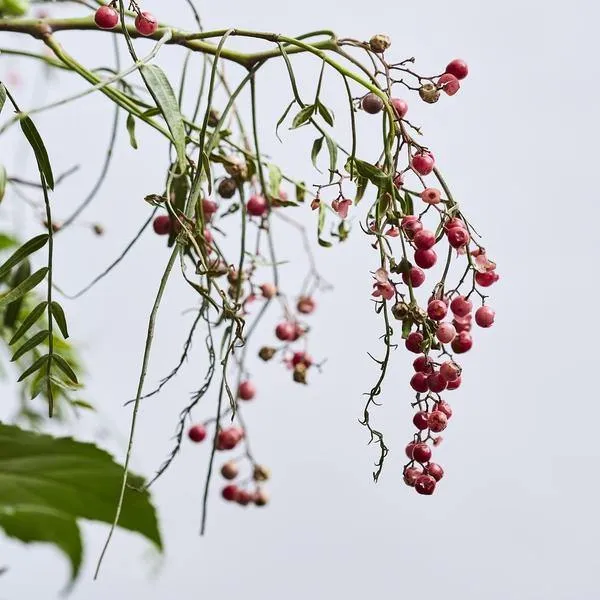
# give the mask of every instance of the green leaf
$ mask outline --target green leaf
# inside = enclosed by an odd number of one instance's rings
[[[282,179],[282,175],[281,171],[278,166],[270,162],[268,165],[268,191],[269,195],[273,198],[279,198]]]
[[[37,371],[41,368],[47,363],[50,358],[48,354],[42,356],[32,363],[29,368],[26,369],[21,375],[18,380],[19,383]]]
[[[52,359],[63,372],[73,383],[77,384],[78,380],[76,375],[74,371],[67,361],[61,356],[57,354],[53,354]]]
[[[405,215],[412,215],[414,214],[414,210],[413,201],[411,196],[409,193],[405,193],[404,200],[404,204],[403,208]]]
[[[96,412],[96,408],[91,404],[85,401],[81,400],[73,400],[72,405],[76,407],[94,412]]]
[[[21,346],[15,352],[10,361],[13,362],[40,344],[48,339],[49,335],[49,330],[44,330],[37,333],[28,340]]]
[[[116,503],[120,491],[123,469],[109,454],[91,444],[82,443],[69,438],[57,438],[23,430],[13,426],[0,425],[0,526],[12,537],[28,542],[51,542],[70,559],[73,579],[77,576],[81,562],[81,545],[79,539],[78,521],[82,519],[111,524],[114,518]],[[138,476],[129,474],[119,526],[124,529],[142,534],[160,550],[162,546],[156,515],[147,491],[141,491],[145,482]]]
[[[126,124],[127,129],[129,136],[130,144],[134,149],[138,149],[138,146],[135,134],[135,119],[130,112],[127,117]]]
[[[317,165],[317,161],[318,155],[321,151],[324,139],[324,135],[319,138],[315,139],[312,148],[311,155],[311,159],[314,166],[317,171],[321,172]]]
[[[7,97],[5,86],[0,81],[0,113],[1,113]]]
[[[337,145],[333,139],[329,135],[325,135],[326,140],[330,159],[329,163],[330,177],[330,182],[333,182],[334,172],[337,168]]]
[[[19,242],[14,238],[4,233],[0,233],[0,251],[3,251],[7,249],[18,245]]]
[[[360,202],[363,197],[369,182],[367,178],[361,177],[360,176],[356,178],[357,187],[355,199],[354,203],[356,206]]]
[[[25,296],[24,296],[10,303],[9,303],[4,312],[4,319],[3,317],[4,326],[9,329],[13,329],[18,318]],[[11,275],[8,285],[11,289],[16,287],[27,279],[31,274],[31,265],[29,259],[25,259]]]
[[[154,107],[149,109],[142,113],[144,117],[151,117],[156,116],[161,114],[161,110],[158,108]]]
[[[204,152],[202,152],[202,162],[204,170],[204,174],[206,178],[208,187],[208,194],[212,194],[212,178],[210,162],[208,155]]]
[[[319,206],[318,227],[318,242],[320,246],[325,247],[331,247],[332,243],[322,239],[321,235],[325,226],[326,216],[326,206],[322,201]]]
[[[283,143],[278,133],[279,128],[285,119],[296,102],[294,98],[290,103],[278,121],[276,125],[276,131],[275,129],[276,136],[279,141]]]
[[[305,124],[310,120],[314,113],[315,109],[315,105],[308,105],[303,108],[300,111],[294,118],[293,120],[291,129],[295,129]]]
[[[20,298],[36,287],[46,276],[49,268],[45,267],[38,270],[24,281],[0,298],[0,310],[8,304]]]
[[[330,126],[334,126],[334,118],[332,112],[324,105],[319,101],[317,105],[318,111],[321,116]]]
[[[0,164],[0,201],[1,203],[3,199],[5,195],[5,194],[7,179],[7,174],[6,170],[4,166]]]
[[[66,339],[69,337],[67,324],[65,314],[63,309],[59,303],[55,301],[52,301],[51,306],[51,311],[55,321],[57,324],[64,338]]]
[[[306,191],[306,187],[304,183],[303,182],[295,185],[295,193],[297,202],[302,203],[305,201]]]
[[[34,237],[24,244],[7,259],[0,267],[0,279],[4,277],[10,270],[28,256],[45,246],[49,238],[48,234],[41,234],[41,235]]]
[[[32,120],[21,113],[20,118],[20,126],[35,154],[40,172],[44,178],[49,189],[54,189],[54,179],[52,170],[48,155],[42,139]]]
[[[186,143],[186,135],[184,122],[176,96],[170,83],[166,75],[162,69],[156,65],[141,65],[140,72],[150,93],[154,99],[164,118],[171,133],[176,151],[181,172],[185,172],[187,168]]]

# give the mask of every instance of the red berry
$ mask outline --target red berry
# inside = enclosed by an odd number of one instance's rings
[[[447,390],[454,390],[459,388],[461,384],[462,380],[460,376],[454,380],[448,381]]]
[[[316,307],[316,303],[312,297],[307,296],[303,296],[298,299],[297,305],[297,309],[299,313],[306,314],[310,314],[314,311]]]
[[[494,322],[495,315],[495,311],[488,306],[483,306],[476,310],[475,317],[475,321],[477,325],[483,328],[487,328],[491,327]]]
[[[433,205],[440,203],[441,199],[441,195],[440,191],[434,188],[427,188],[420,194],[421,198],[425,203]]]
[[[312,359],[307,353],[300,351],[295,352],[292,358],[292,366],[297,366],[298,364],[302,364],[309,368],[313,363]]]
[[[455,327],[450,323],[440,323],[436,331],[436,336],[439,341],[444,344],[451,343],[455,338],[457,334]]]
[[[455,95],[459,91],[460,87],[460,83],[457,77],[450,73],[443,73],[438,80],[438,86],[442,88],[445,93],[450,96]]]
[[[413,467],[407,467],[404,471],[404,476],[403,474],[404,482],[409,486],[414,488],[415,484],[419,477],[423,475],[423,470]]]
[[[428,428],[428,419],[429,413],[421,411],[415,414],[413,418],[413,423],[418,430],[424,430]]]
[[[221,493],[223,498],[228,501],[234,501],[236,498],[238,493],[238,489],[236,485],[231,484],[224,487]]]
[[[405,448],[405,452],[408,458],[412,460],[413,458],[413,452],[416,445],[416,443],[414,442],[410,442]]]
[[[473,342],[471,335],[467,332],[463,331],[456,336],[452,342],[451,345],[453,351],[458,354],[464,353],[468,351],[472,348]]]
[[[424,269],[428,269],[432,267],[436,264],[437,260],[437,256],[436,252],[432,249],[418,249],[415,253],[414,258],[415,262],[419,267]]]
[[[425,469],[425,473],[433,477],[436,481],[440,481],[443,478],[444,472],[441,466],[435,463],[429,463]]]
[[[155,33],[158,28],[158,22],[155,16],[148,12],[142,12],[138,14],[135,20],[135,25],[136,29],[141,35],[145,36],[149,36]]]
[[[429,373],[433,370],[432,361],[428,356],[422,355],[418,357],[413,361],[413,367],[416,372]]]
[[[96,11],[94,19],[97,26],[102,29],[109,30],[115,28],[119,22],[119,14],[117,10],[110,6],[101,6]]]
[[[454,75],[457,79],[461,80],[467,77],[469,71],[467,63],[463,60],[459,59],[454,59],[447,65],[446,69],[446,73]]]
[[[488,287],[492,285],[499,279],[499,275],[494,271],[489,271],[487,272],[477,272],[475,276],[475,280],[477,284],[483,287]]]
[[[406,233],[408,237],[412,239],[415,234],[423,229],[423,225],[417,216],[412,215],[408,215],[403,217],[401,221],[401,227]]]
[[[247,210],[250,215],[254,216],[259,217],[264,215],[268,208],[268,204],[266,199],[262,196],[256,195],[252,195],[249,199],[247,203]]]
[[[408,110],[408,104],[404,100],[397,98],[392,98],[391,103],[397,115],[401,120],[405,116]]]
[[[424,495],[432,495],[435,489],[436,485],[436,480],[430,475],[421,475],[417,480],[415,484],[415,489],[419,494]]]
[[[416,392],[421,393],[425,393],[429,390],[428,383],[428,374],[421,372],[416,372],[412,377],[410,381],[410,385]]]
[[[230,450],[234,448],[240,440],[238,432],[235,428],[229,428],[220,431],[217,438],[217,449],[222,450]]]
[[[421,353],[423,351],[422,346],[424,339],[423,335],[419,332],[411,332],[407,337],[405,343],[406,348],[411,352],[417,353]]]
[[[153,229],[156,234],[161,235],[166,235],[170,233],[171,229],[171,218],[167,215],[160,215],[155,218],[153,222]]]
[[[446,402],[442,400],[436,404],[434,412],[439,412],[443,413],[446,417],[449,420],[452,416],[453,412],[451,406]]]
[[[218,209],[218,203],[213,200],[207,198],[203,198],[201,203],[202,209],[203,214],[206,219],[210,219],[214,213],[216,213]]]
[[[290,322],[283,322],[277,325],[275,332],[277,338],[283,341],[293,341],[295,337],[296,333],[295,325]]]
[[[409,271],[402,274],[402,278],[405,284],[411,283],[412,287],[415,288],[420,287],[424,283],[425,279],[425,274],[421,268],[417,267],[412,267]]]
[[[458,333],[465,331],[466,332],[470,332],[472,328],[471,319],[461,319],[455,317],[452,322],[455,328]]]
[[[430,318],[436,321],[440,321],[446,316],[448,309],[446,303],[441,300],[433,300],[428,303],[427,309],[427,313]]]
[[[199,424],[191,427],[188,431],[188,436],[190,440],[197,443],[201,442],[205,439],[207,434],[206,429],[203,425]]]
[[[423,463],[427,462],[430,460],[432,452],[430,447],[425,443],[418,443],[414,446],[412,454],[412,458],[418,462]]]
[[[447,231],[453,228],[458,227],[464,229],[466,229],[464,222],[460,219],[455,217],[448,220],[444,225],[445,230]]]
[[[246,490],[238,490],[235,499],[236,503],[245,506],[249,504],[253,499],[253,494],[252,494]]]
[[[291,340],[291,341],[295,341],[301,337],[305,332],[304,328],[300,325],[300,324],[296,323],[293,326],[293,334]]]
[[[427,380],[427,385],[429,390],[434,393],[439,393],[445,390],[447,386],[447,382],[439,372],[435,372],[428,375]]]
[[[221,475],[226,479],[231,480],[236,478],[239,473],[238,467],[236,463],[231,461],[224,464],[221,469]]]
[[[433,155],[427,152],[421,152],[413,156],[411,160],[411,165],[414,170],[419,174],[423,176],[430,174],[433,170],[435,161]]]
[[[458,365],[452,361],[447,361],[442,364],[440,368],[440,372],[444,379],[448,382],[454,381],[459,378],[462,371],[459,365]]]
[[[448,419],[446,415],[442,411],[436,410],[429,414],[428,425],[432,432],[438,433],[442,432],[447,427]]]
[[[447,238],[450,245],[454,248],[459,248],[466,245],[470,241],[470,236],[467,230],[459,227],[454,227],[447,230]]]
[[[363,109],[366,112],[370,114],[377,114],[382,110],[384,106],[384,102],[379,96],[374,93],[368,93],[362,98],[361,105]]]
[[[472,309],[472,303],[466,297],[462,296],[456,296],[451,302],[450,307],[452,311],[456,316],[461,317],[465,317],[471,313]]]
[[[240,383],[238,395],[239,395],[240,399],[245,400],[251,400],[255,397],[256,391],[254,384],[250,381],[244,381]]]
[[[413,243],[417,249],[424,249],[426,250],[432,248],[436,242],[436,238],[434,233],[428,230],[423,229],[416,232],[413,237]]]

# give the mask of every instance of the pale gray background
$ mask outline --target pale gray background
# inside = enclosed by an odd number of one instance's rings
[[[365,353],[378,350],[379,323],[371,313],[369,271],[376,263],[359,234],[345,248],[318,252],[324,274],[336,279],[336,292],[320,300],[312,354],[330,357],[323,375],[314,374],[307,390],[290,383],[280,369],[255,364],[253,371],[263,391],[247,412],[256,454],[273,469],[272,504],[266,510],[238,509],[213,498],[207,538],[198,538],[201,493],[208,448],[186,446],[176,466],[154,489],[166,545],[165,560],[157,560],[141,537],[118,532],[98,582],[91,582],[91,571],[108,529],[86,524],[86,567],[72,597],[78,600],[142,597],[151,600],[174,598],[358,598],[386,596],[501,600],[597,599],[599,470],[596,426],[600,417],[596,387],[598,198],[597,193],[598,82],[597,5],[592,2],[445,1],[376,3],[311,0],[295,3],[256,0],[252,2],[198,3],[208,28],[227,26],[295,33],[326,27],[363,39],[384,29],[392,35],[394,57],[416,56],[423,72],[438,72],[454,56],[467,58],[472,72],[459,94],[430,107],[411,99],[411,118],[423,125],[428,141],[466,210],[482,232],[502,276],[489,301],[497,310],[497,327],[477,334],[477,348],[465,358],[465,385],[451,398],[456,414],[436,455],[448,473],[434,498],[416,497],[401,481],[402,448],[410,435],[409,357],[397,352],[384,394],[385,406],[374,413],[392,449],[379,485],[373,485],[370,474],[376,450],[365,447],[366,432],[357,422],[363,399],[377,372]],[[148,311],[166,253],[161,240],[148,233],[122,269],[78,303],[67,305],[73,333],[83,348],[89,371],[87,396],[101,408],[102,418],[126,434],[130,413],[120,405],[134,392]],[[98,241],[82,228],[60,238],[57,248],[60,284],[77,290],[116,255],[147,212],[142,196],[161,189],[165,151],[151,131],[138,127],[141,149],[134,153],[122,138],[117,165],[85,219],[105,222],[108,234]],[[98,97],[39,120],[58,172],[80,159],[102,161],[110,116],[108,103]],[[52,548],[29,548],[3,539],[0,561],[11,569],[0,581],[0,598],[11,600],[54,598],[67,579],[67,563]],[[165,456],[177,414],[204,371],[198,348],[183,377],[144,406],[134,460],[135,469],[149,475]],[[315,182],[306,158],[312,137],[288,134],[283,148],[272,137],[273,124],[291,97],[280,65],[263,75],[260,111],[269,152],[277,151],[285,167]],[[195,302],[181,284],[170,288],[160,322],[149,382],[157,381],[176,361],[190,319],[179,314]],[[110,46],[103,36],[64,35],[66,47],[81,59],[97,65],[102,51],[110,61]],[[55,206],[74,206],[90,186],[97,169],[88,168],[72,178],[54,197]],[[148,0],[143,5],[171,22],[191,24],[184,2]],[[73,76],[63,76],[59,88],[49,83],[47,99],[83,88]],[[343,90],[333,76],[326,92],[342,114]],[[161,64],[177,66],[183,54],[176,48],[163,52]],[[291,235],[281,239],[287,257],[298,254],[299,241]],[[298,61],[305,82],[315,77],[314,61]],[[366,145],[374,144],[380,128],[362,127]],[[98,429],[91,420],[81,426],[81,437],[94,436]],[[122,439],[105,441],[122,459]],[[10,164],[11,151],[3,141],[0,158]],[[19,95],[28,99],[34,91],[29,84]]]

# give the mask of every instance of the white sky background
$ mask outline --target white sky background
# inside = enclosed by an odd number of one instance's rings
[[[422,125],[428,143],[466,212],[479,229],[503,279],[489,290],[498,317],[494,329],[476,332],[476,346],[464,359],[464,386],[449,398],[456,412],[435,456],[447,472],[434,497],[420,497],[402,484],[403,447],[412,434],[409,379],[411,358],[403,351],[396,352],[383,395],[385,406],[372,414],[392,449],[379,484],[372,484],[371,472],[377,449],[366,446],[367,433],[358,423],[363,397],[378,375],[366,352],[379,352],[380,324],[371,311],[370,274],[377,262],[356,225],[352,241],[331,251],[317,250],[322,273],[336,284],[336,292],[320,299],[311,354],[329,359],[322,375],[313,372],[307,389],[288,381],[288,373],[274,365],[253,364],[260,397],[246,410],[255,455],[272,469],[272,505],[262,510],[227,505],[218,498],[219,478],[214,481],[207,538],[198,538],[201,494],[209,447],[186,445],[176,465],[154,488],[166,549],[165,561],[159,562],[141,537],[118,531],[98,582],[90,579],[107,527],[85,525],[86,553],[83,575],[71,597],[77,600],[142,597],[146,600],[205,597],[261,599],[348,598],[419,594],[421,598],[552,600],[596,597],[598,585],[598,449],[595,426],[600,416],[594,382],[597,298],[597,140],[598,47],[595,28],[600,12],[593,2],[478,2],[463,0],[381,4],[308,0],[295,4],[257,0],[250,2],[197,3],[207,28],[234,27],[295,34],[325,27],[362,40],[384,30],[393,37],[393,57],[417,56],[417,70],[434,74],[456,56],[467,59],[472,73],[458,94],[429,107],[410,95],[410,120]],[[74,337],[82,348],[89,371],[87,396],[123,437],[128,430],[129,412],[121,406],[135,391],[147,317],[167,254],[162,239],[147,233],[121,269],[77,303],[65,303]],[[67,290],[78,290],[119,253],[148,212],[142,196],[162,189],[166,150],[152,131],[138,125],[139,151],[129,148],[123,123],[120,147],[109,178],[83,220],[104,222],[108,234],[99,240],[82,227],[57,239],[58,282]],[[86,166],[53,196],[56,215],[67,215],[90,188],[102,160],[111,117],[109,103],[99,96],[38,119],[57,173],[80,160]],[[169,450],[178,412],[203,375],[205,366],[199,342],[183,377],[144,405],[134,456],[134,470],[150,475]],[[67,579],[67,563],[56,551],[41,545],[29,548],[3,539],[0,562],[11,568],[0,580],[1,600],[54,598]],[[313,135],[286,132],[284,147],[273,138],[274,124],[291,98],[283,67],[273,65],[259,81],[264,151],[277,154],[286,170],[317,183],[308,161]],[[159,380],[177,362],[191,317],[180,316],[195,300],[177,281],[169,290],[160,318],[148,386]],[[88,65],[112,61],[108,36],[89,34],[62,35],[66,49]],[[144,6],[166,21],[193,26],[184,1],[145,0]],[[83,88],[75,76],[63,75],[47,88],[47,101]],[[278,227],[281,258],[299,256],[300,239]],[[331,74],[326,92],[338,115],[345,114],[342,83]],[[296,61],[308,98],[319,71],[313,60]],[[366,158],[381,132],[360,115]],[[176,70],[184,55],[180,49],[163,49],[160,63]],[[26,107],[36,69],[24,62],[28,84],[16,93]],[[16,157],[3,141],[0,158],[14,173]],[[212,414],[213,395],[196,414],[198,420]],[[104,442],[123,459],[122,439]],[[94,421],[85,422],[81,436],[95,435]],[[297,210],[312,224],[315,216],[306,208]],[[304,274],[285,272],[285,280],[296,281]],[[2,75],[15,62],[1,61]],[[140,41],[142,55],[151,47]]]

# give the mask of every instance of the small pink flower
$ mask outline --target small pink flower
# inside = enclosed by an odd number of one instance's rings
[[[342,219],[346,219],[348,214],[349,209],[352,204],[352,200],[344,199],[341,200],[337,199],[332,202],[332,208]]]
[[[376,281],[373,285],[374,290],[372,293],[372,297],[382,297],[386,300],[390,300],[394,298],[395,294],[395,288],[389,280],[387,272],[385,269],[381,268],[375,272],[374,277]]]
[[[477,249],[472,252],[472,256],[474,257],[475,267],[477,271],[482,272],[486,272],[495,270],[497,264],[487,258],[485,251],[481,251],[480,249]]]
[[[390,227],[386,233],[384,234],[390,237],[398,237],[400,232],[398,228],[394,226],[390,226]]]

